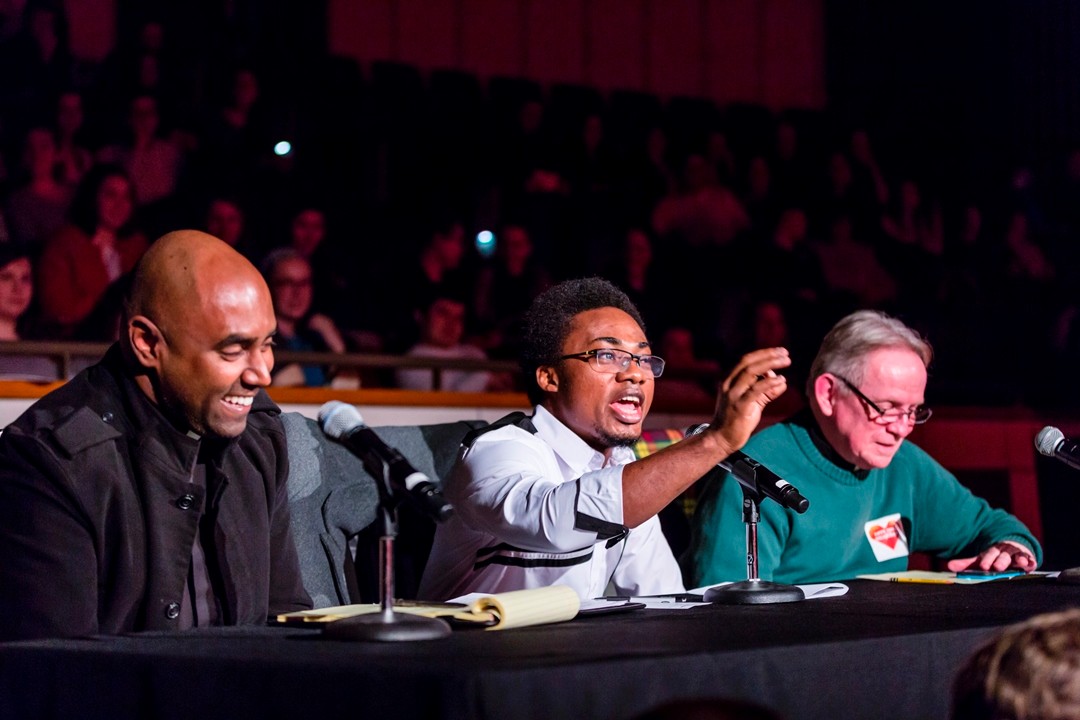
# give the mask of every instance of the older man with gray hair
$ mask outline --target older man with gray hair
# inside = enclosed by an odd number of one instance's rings
[[[863,309],[840,320],[826,336],[813,363],[807,384],[808,409],[751,437],[744,451],[796,485],[813,504],[804,516],[774,503],[762,503],[758,529],[759,573],[762,578],[791,584],[854,578],[861,574],[905,571],[911,552],[928,552],[947,559],[949,570],[1035,570],[1042,552],[1031,532],[1017,518],[973,495],[955,477],[915,444],[905,441],[916,425],[926,422],[932,413],[924,403],[928,368],[933,353],[928,343],[915,331],[886,314]],[[741,520],[743,495],[737,481],[725,475],[704,486],[695,518],[695,533],[690,556],[695,586],[745,579],[745,531]]]

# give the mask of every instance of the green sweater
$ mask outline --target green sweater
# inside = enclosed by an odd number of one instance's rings
[[[796,486],[811,504],[802,516],[767,498],[761,502],[758,530],[759,575],[762,579],[793,584],[849,579],[861,574],[903,571],[908,565],[904,542],[911,552],[928,552],[944,558],[970,557],[1000,540],[1015,540],[1031,548],[1041,563],[1041,548],[1029,530],[1016,518],[973,495],[950,473],[912,442],[904,442],[888,467],[855,473],[827,458],[809,434],[814,421],[808,412],[758,433],[746,444],[745,452]],[[688,555],[692,587],[746,579],[746,534],[742,516],[742,488],[735,479],[723,474],[702,488],[694,521],[694,535]],[[899,523],[888,522],[898,514]]]

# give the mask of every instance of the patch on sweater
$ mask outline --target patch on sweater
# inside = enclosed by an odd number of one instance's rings
[[[865,534],[876,558],[879,562],[907,556],[909,553],[908,544],[899,513],[895,513],[867,522],[864,527]]]

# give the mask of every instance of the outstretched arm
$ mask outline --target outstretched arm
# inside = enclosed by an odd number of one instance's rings
[[[743,357],[721,385],[713,421],[705,431],[626,466],[622,476],[623,506],[623,523],[631,529],[648,520],[698,479],[745,444],[760,422],[764,408],[786,390],[787,380],[776,372],[790,365],[790,356],[785,348],[768,348],[749,353]]]

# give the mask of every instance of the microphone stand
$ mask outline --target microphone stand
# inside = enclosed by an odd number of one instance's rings
[[[759,505],[760,495],[743,484],[743,520],[746,525],[746,540],[747,580],[712,588],[706,591],[703,600],[714,603],[739,605],[744,604],[769,604],[801,601],[805,599],[803,591],[796,586],[788,585],[762,580],[758,577],[758,555],[757,528],[760,517]]]
[[[327,624],[323,635],[336,639],[391,642],[402,641],[428,640],[448,637],[452,633],[449,624],[444,620],[393,611],[395,584],[394,542],[398,532],[396,501],[390,489],[389,463],[383,462],[379,491],[384,530],[379,542],[379,564],[380,612],[333,621]]]

